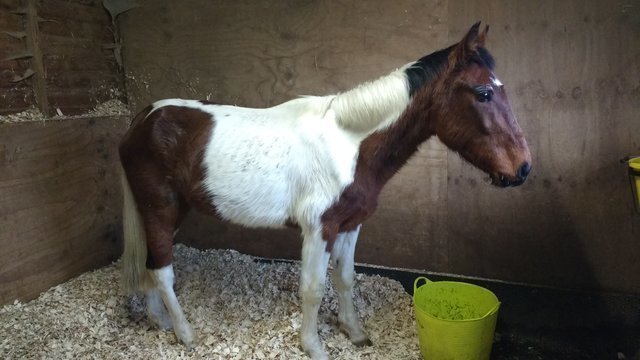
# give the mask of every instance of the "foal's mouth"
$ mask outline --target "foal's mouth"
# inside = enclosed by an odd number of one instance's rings
[[[508,187],[513,187],[521,185],[526,181],[526,177],[513,177],[498,173],[491,173],[490,176],[492,185],[503,188]]]

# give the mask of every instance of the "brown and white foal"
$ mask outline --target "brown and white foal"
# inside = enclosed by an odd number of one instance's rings
[[[303,236],[300,287],[303,317],[300,340],[303,348],[314,360],[327,358],[317,333],[317,316],[330,259],[335,269],[333,275],[339,298],[339,324],[355,345],[371,344],[358,321],[352,298],[354,276],[354,253],[360,224],[375,212],[378,195],[385,184],[416,151],[419,145],[433,135],[470,162],[490,175],[493,184],[504,187],[521,184],[529,174],[531,159],[527,144],[511,110],[504,88],[493,72],[493,59],[484,46],[487,29],[479,33],[479,23],[474,25],[460,43],[426,56],[376,80],[336,95],[298,98],[271,108],[252,109],[191,100],[171,99],[156,102],[137,115],[120,146],[120,155],[123,168],[125,250],[123,258],[125,288],[131,291],[145,291],[148,317],[163,328],[173,328],[178,339],[190,347],[194,345],[195,337],[173,291],[172,240],[184,216],[192,208],[244,226],[278,228],[292,223],[300,227]]]

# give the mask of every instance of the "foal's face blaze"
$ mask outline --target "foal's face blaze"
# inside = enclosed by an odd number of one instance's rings
[[[493,185],[504,187],[521,185],[526,179],[531,169],[531,155],[524,135],[512,111],[503,85],[490,68],[477,62],[465,61],[464,66],[444,82],[451,84],[448,102],[445,106],[445,121],[441,122],[436,130],[437,135],[448,146],[459,153],[463,158],[489,175]],[[463,51],[470,54],[483,45],[486,31],[473,37],[473,28],[460,44],[461,48],[466,43],[467,49]]]

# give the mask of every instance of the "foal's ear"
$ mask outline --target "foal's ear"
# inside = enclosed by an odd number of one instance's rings
[[[456,50],[456,60],[461,61],[465,59],[469,54],[476,53],[479,47],[484,47],[485,43],[486,36],[488,32],[488,26],[485,26],[485,29],[480,33],[479,29],[480,27],[480,21],[473,25],[461,41],[458,46]]]
[[[485,43],[487,34],[489,29],[489,25],[485,25],[485,27],[483,31],[478,35],[477,40],[478,47],[485,47]]]

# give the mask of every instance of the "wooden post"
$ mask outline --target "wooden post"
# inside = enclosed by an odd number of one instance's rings
[[[32,67],[35,73],[34,76],[34,93],[38,107],[43,114],[50,115],[46,86],[46,77],[42,54],[39,44],[39,31],[38,24],[39,18],[37,13],[36,2],[38,0],[27,0],[27,4],[25,14],[27,49],[32,55]]]

